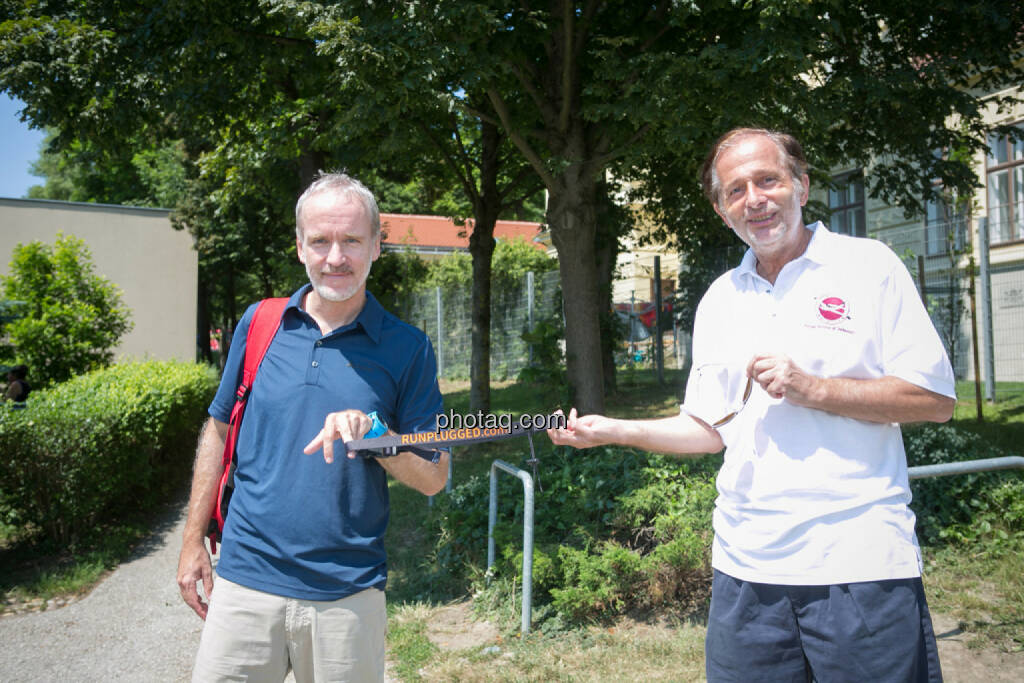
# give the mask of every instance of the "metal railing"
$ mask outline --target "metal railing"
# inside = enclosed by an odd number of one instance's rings
[[[534,518],[534,480],[528,472],[499,459],[492,462],[490,473],[490,483],[488,533],[487,570],[489,576],[495,560],[495,542],[493,532],[497,516],[497,474],[499,470],[517,477],[523,482],[524,500],[522,583],[522,607],[521,632],[524,636],[529,633],[532,615],[532,581]]]
[[[1003,457],[947,463],[942,464],[918,466],[908,468],[909,478],[913,480],[926,477],[945,476],[977,472],[1024,468],[1024,457],[1018,456]]]

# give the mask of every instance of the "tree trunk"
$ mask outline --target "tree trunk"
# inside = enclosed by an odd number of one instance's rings
[[[596,225],[596,178],[569,169],[560,176],[560,186],[550,195],[548,216],[553,241],[558,252],[566,330],[566,362],[571,401],[581,414],[600,413],[604,412],[604,385],[599,317],[600,309],[599,282],[595,249]]]
[[[501,141],[498,129],[493,123],[481,122],[481,133],[480,193],[474,207],[475,220],[469,243],[473,269],[472,292],[472,322],[470,412],[489,412],[490,408],[491,304],[491,286],[492,258],[495,247],[494,230],[499,210],[500,199],[497,188],[498,170],[498,153]]]
[[[601,348],[604,385],[606,393],[615,392],[617,386],[614,354],[618,336],[615,332],[615,319],[613,309],[613,284],[619,246],[619,235],[623,232],[622,216],[616,211],[606,181],[599,184],[599,200],[597,218],[596,253],[599,300],[599,313],[602,333]]]

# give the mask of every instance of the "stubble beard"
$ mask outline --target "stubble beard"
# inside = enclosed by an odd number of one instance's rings
[[[368,271],[356,282],[343,289],[335,289],[330,287],[320,279],[324,273],[314,273],[313,269],[307,264],[306,269],[309,280],[317,294],[322,299],[334,303],[341,303],[347,301],[357,294],[365,282],[368,275]],[[354,273],[350,268],[339,273]],[[339,274],[337,273],[327,273],[330,274]]]

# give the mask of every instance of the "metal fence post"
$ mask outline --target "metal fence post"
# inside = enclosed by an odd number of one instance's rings
[[[534,272],[529,270],[526,274],[527,300],[528,314],[528,331],[532,333],[534,328],[534,308],[535,304],[534,279]],[[528,347],[529,351],[528,356],[528,365],[532,367],[533,361],[533,346],[531,342]]]
[[[661,277],[660,256],[656,255],[654,258],[654,271],[655,287],[654,291],[655,319],[655,358],[657,374],[657,378],[659,385],[664,385],[664,362],[662,328],[662,296]]]
[[[443,315],[442,293],[441,286],[436,286],[436,311],[437,347],[436,351],[437,359],[437,376],[442,378],[444,369],[444,352],[443,329],[442,325]]]
[[[989,402],[995,402],[995,373],[993,327],[992,302],[991,282],[989,256],[989,242],[988,221],[987,217],[979,217],[978,222],[979,264],[979,272],[982,319],[982,343],[984,350],[984,375],[986,398]]]
[[[519,478],[523,482],[524,502],[522,584],[522,605],[521,632],[524,636],[529,633],[532,615],[532,581],[534,514],[534,490],[533,479],[529,473],[504,461],[498,459],[492,462],[490,473],[487,563],[488,574],[495,562],[495,544],[493,532],[497,516],[497,471],[503,471]]]

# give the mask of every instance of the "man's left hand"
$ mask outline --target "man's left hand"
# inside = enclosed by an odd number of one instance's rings
[[[344,443],[363,437],[373,426],[372,420],[363,412],[356,410],[347,410],[328,414],[323,429],[302,451],[307,454],[312,454],[323,448],[325,462],[329,464],[334,461],[334,441],[339,439]],[[345,452],[350,459],[356,457],[356,452]]]
[[[747,367],[747,375],[760,385],[772,398],[784,398],[798,405],[810,405],[816,400],[821,387],[821,379],[806,372],[794,363],[789,357],[782,354],[763,353],[754,355]]]

